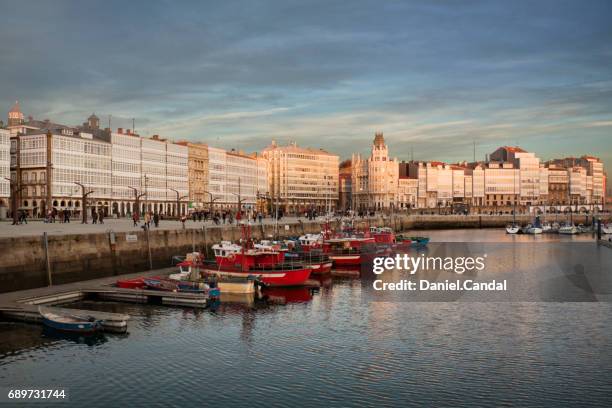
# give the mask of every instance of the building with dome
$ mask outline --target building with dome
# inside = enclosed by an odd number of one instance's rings
[[[364,158],[359,154],[353,154],[352,159],[352,198],[354,210],[379,210],[392,208],[397,208],[398,181],[399,179],[399,163],[397,159],[390,159],[389,152],[382,132],[376,132],[372,146],[370,158]]]

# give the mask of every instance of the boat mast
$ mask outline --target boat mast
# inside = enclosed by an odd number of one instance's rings
[[[570,223],[573,227],[573,212],[571,196],[571,177],[572,169],[569,169],[568,174],[568,201],[570,212]]]
[[[516,170],[513,165],[513,226],[516,226],[516,203],[517,199],[516,194]]]

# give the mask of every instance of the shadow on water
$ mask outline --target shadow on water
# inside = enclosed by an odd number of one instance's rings
[[[100,332],[88,334],[64,332],[60,331],[44,326],[43,325],[42,333],[42,337],[54,340],[60,340],[67,341],[79,344],[84,344],[88,346],[93,347],[101,345],[108,341],[105,334]]]

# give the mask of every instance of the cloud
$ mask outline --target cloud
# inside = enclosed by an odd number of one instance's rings
[[[609,1],[570,2],[542,1],[528,4],[504,1],[426,2],[400,2],[352,1],[349,8],[343,1],[290,1],[182,2],[180,7],[169,1],[109,1],[88,3],[58,0],[51,2],[11,2],[11,16],[0,25],[0,91],[6,112],[17,98],[27,114],[68,123],[81,123],[92,111],[106,119],[111,114],[113,127],[131,127],[131,117],[141,133],[201,140],[226,147],[263,148],[273,138],[329,149],[347,158],[353,150],[367,154],[374,131],[383,131],[395,155],[407,159],[412,151],[421,158],[452,160],[471,157],[473,139],[483,153],[501,143],[519,143],[541,151],[541,155],[612,150],[608,135],[612,100],[612,76],[610,72],[612,27],[608,20],[612,7]]]

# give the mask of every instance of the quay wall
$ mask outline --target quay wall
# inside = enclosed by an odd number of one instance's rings
[[[48,235],[46,246],[44,236],[0,238],[0,293],[46,286],[49,284],[49,276],[54,285],[149,270],[149,250],[150,246],[152,270],[171,266],[173,256],[182,255],[193,250],[211,254],[210,246],[222,240],[237,241],[241,235],[241,226],[228,226],[209,226],[200,229],[150,230],[148,234],[143,230],[126,233],[111,232],[76,235]],[[373,226],[389,226],[398,231],[407,231],[415,229],[482,228],[502,227],[512,220],[512,216],[395,215],[355,220],[356,227],[363,229]],[[322,228],[321,223],[294,222],[279,224],[279,238],[299,236],[305,233],[319,233]],[[274,226],[269,224],[257,224],[252,227],[252,234],[255,239],[271,238],[274,234]],[[517,222],[526,223],[530,221],[530,216],[517,217]],[[332,229],[339,226],[337,221],[332,221]],[[586,221],[575,217],[576,223]]]

